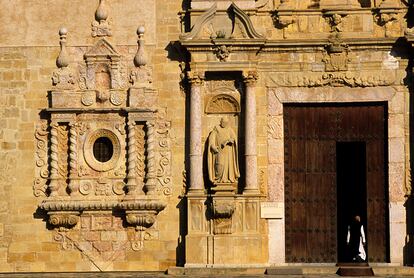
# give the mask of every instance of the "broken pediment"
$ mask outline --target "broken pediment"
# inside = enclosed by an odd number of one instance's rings
[[[180,36],[181,40],[206,39],[264,39],[264,37],[256,31],[250,18],[247,14],[234,3],[231,4],[227,10],[218,10],[216,2],[203,14],[197,18],[195,23],[191,29],[191,31]]]
[[[86,60],[90,57],[96,57],[101,56],[110,58],[115,57],[120,57],[120,55],[113,45],[112,47],[110,42],[103,38],[104,39],[99,40],[89,51],[84,54]]]

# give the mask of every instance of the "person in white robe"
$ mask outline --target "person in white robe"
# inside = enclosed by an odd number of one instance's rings
[[[352,223],[348,227],[347,240],[347,244],[350,249],[350,254],[353,262],[366,262],[366,250],[365,252],[366,239],[363,225],[362,225],[360,216],[356,215],[353,219]]]

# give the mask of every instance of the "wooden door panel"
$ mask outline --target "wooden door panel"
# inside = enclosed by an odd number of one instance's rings
[[[387,262],[387,191],[385,185],[385,124],[385,106],[373,104],[364,106],[334,105],[315,105],[299,106],[289,105],[284,107],[285,151],[285,190],[286,258],[287,262],[335,262],[337,258],[337,222],[336,167],[336,142],[361,141],[366,142],[366,154],[367,220],[367,226],[368,250],[369,260],[374,262]]]

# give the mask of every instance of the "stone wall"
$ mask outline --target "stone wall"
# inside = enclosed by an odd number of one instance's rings
[[[184,148],[184,133],[173,131],[172,135],[173,186],[171,194],[165,199],[169,205],[159,216],[157,240],[146,237],[144,246],[124,246],[131,236],[131,231],[123,228],[122,217],[101,217],[99,212],[84,215],[80,224],[84,232],[70,235],[54,230],[44,221],[48,218],[37,207],[44,197],[35,197],[33,189],[35,174],[37,144],[34,135],[41,116],[41,110],[48,107],[48,92],[52,87],[51,79],[59,51],[59,40],[58,31],[63,25],[69,29],[68,40],[69,65],[76,67],[86,49],[96,41],[91,35],[91,25],[99,1],[71,1],[52,1],[39,3],[20,1],[1,1],[4,31],[1,35],[0,52],[1,113],[0,154],[1,158],[0,199],[0,272],[53,271],[165,270],[170,266],[175,266],[180,257],[180,213],[178,196],[183,192]],[[149,65],[153,68],[154,86],[159,92],[161,106],[160,111],[177,131],[185,129],[185,96],[180,90],[180,69],[176,61],[169,59],[168,44],[179,36],[181,30],[177,13],[181,8],[181,1],[108,1],[113,35],[109,40],[129,59],[131,66],[137,49],[137,29],[141,24],[146,27],[145,39]]]
[[[161,195],[167,206],[158,215],[154,228],[140,238],[131,227],[127,228],[122,215],[104,215],[98,211],[84,213],[72,231],[54,229],[47,221],[47,214],[37,206],[47,197],[32,189],[38,169],[36,164],[40,142],[34,137],[39,121],[46,116],[41,111],[50,105],[49,92],[52,88],[52,78],[59,52],[58,30],[64,25],[68,30],[67,47],[70,67],[76,68],[83,60],[83,55],[98,39],[91,36],[91,25],[99,1],[65,0],[44,1],[0,0],[0,22],[4,28],[0,35],[0,272],[59,271],[163,270],[176,265],[257,265],[284,265],[284,219],[260,219],[260,203],[264,201],[274,202],[283,207],[284,185],[283,103],[387,101],[388,105],[389,182],[391,263],[403,263],[407,223],[404,205],[407,195],[411,195],[409,130],[410,110],[409,86],[411,75],[409,64],[411,45],[404,40],[406,7],[401,0],[370,1],[381,10],[355,7],[356,2],[366,5],[369,1],[342,1],[342,7],[330,7],[332,1],[265,1],[241,0],[233,2],[246,14],[237,12],[237,28],[232,29],[226,13],[231,1],[218,1],[218,12],[210,12],[210,16],[217,15],[213,22],[227,31],[235,30],[233,37],[212,42],[211,35],[223,30],[198,25],[199,32],[188,32],[211,7],[211,1],[191,1],[195,10],[187,14],[178,12],[189,8],[190,1],[173,0],[107,0],[112,34],[108,39],[126,59],[129,68],[133,68],[138,26],[145,26],[145,47],[152,73],[153,86],[158,92],[158,112],[170,125],[172,191]],[[252,71],[258,74],[255,90],[257,128],[255,133],[257,157],[257,194],[251,197],[240,194],[234,197],[236,210],[232,223],[235,233],[214,235],[213,220],[206,217],[208,194],[203,194],[184,199],[189,188],[189,127],[190,113],[188,73],[214,72],[224,80],[237,79],[242,85],[229,88],[241,107],[241,114],[234,117],[233,125],[243,143],[240,149],[241,164],[244,158],[244,116],[245,86],[242,75]],[[207,78],[202,86],[203,97],[202,140],[203,147],[213,126],[218,124],[219,115],[203,113],[214,91],[214,82]],[[329,53],[330,46],[342,48],[339,54]],[[323,5],[331,8],[331,13],[322,11]],[[242,166],[242,179],[247,170]]]

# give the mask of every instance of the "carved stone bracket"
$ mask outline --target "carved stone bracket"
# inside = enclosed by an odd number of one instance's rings
[[[235,200],[228,198],[224,198],[222,199],[214,199],[212,203],[212,210],[214,230],[214,234],[232,234],[232,222],[233,214],[235,210]]]
[[[75,226],[79,221],[79,217],[80,213],[77,211],[59,211],[55,212],[53,211],[49,211],[48,214],[49,218],[48,219],[48,223],[54,227],[61,231],[64,231],[69,229]]]
[[[120,209],[125,210],[126,216],[126,220],[129,225],[134,226],[136,230],[141,231],[145,230],[153,225],[156,221],[156,217],[160,211],[164,210],[166,206],[166,203],[160,200],[156,199],[143,199],[125,198],[118,206]]]

